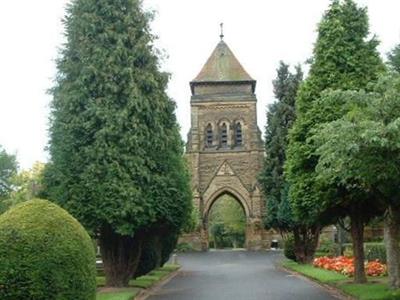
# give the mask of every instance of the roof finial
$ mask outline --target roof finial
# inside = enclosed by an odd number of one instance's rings
[[[223,23],[220,23],[220,27],[221,31],[220,36],[221,41],[222,41],[224,37],[223,30]]]

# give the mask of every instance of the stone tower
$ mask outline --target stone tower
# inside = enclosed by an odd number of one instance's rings
[[[246,233],[246,248],[251,249],[269,248],[269,235],[263,228],[264,200],[257,183],[257,176],[262,166],[264,154],[260,131],[257,125],[256,98],[255,93],[256,81],[250,77],[221,37],[220,41],[198,75],[190,84],[191,92],[191,127],[188,138],[186,153],[191,171],[194,203],[199,209],[201,221],[201,226],[198,238],[203,250],[208,249],[208,214],[214,202],[222,195],[228,194],[237,200],[241,205],[246,215],[247,222]]]

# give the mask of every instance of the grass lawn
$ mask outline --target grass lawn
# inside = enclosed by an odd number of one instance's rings
[[[352,279],[336,272],[313,267],[312,265],[303,265],[289,260],[285,260],[282,265],[286,268],[302,274],[319,282],[333,286],[341,290],[345,293],[361,300],[396,300],[400,299],[400,291],[390,291],[387,284],[387,277],[372,277],[368,278],[369,282],[365,284],[356,284],[352,283]]]
[[[373,282],[365,284],[344,283],[339,286],[340,289],[346,293],[355,297],[361,300],[378,300],[376,299],[383,300],[381,299],[387,300],[391,300],[400,299],[400,291],[395,292],[388,289],[388,285],[386,283]]]
[[[140,289],[145,289],[150,287],[159,282],[168,275],[173,272],[177,270],[181,266],[177,265],[166,264],[162,267],[152,271],[147,274],[143,276],[138,277],[129,281],[129,289],[114,289],[110,291],[108,290],[100,290],[97,294],[97,300],[132,300]],[[105,276],[96,276],[97,288],[101,288],[105,286]]]
[[[339,273],[326,270],[320,268],[316,268],[311,265],[305,264],[299,264],[295,262],[290,260],[287,260],[283,262],[283,267],[290,269],[297,272],[305,275],[306,276],[316,280],[322,283],[332,283],[341,281],[348,280],[348,277]]]
[[[96,300],[133,300],[136,295],[138,291],[139,290],[131,290],[129,291],[119,291],[101,292],[97,293]]]

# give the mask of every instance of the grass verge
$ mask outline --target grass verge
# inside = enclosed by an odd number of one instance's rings
[[[97,293],[96,300],[133,300],[137,294],[138,292],[138,290],[131,290],[129,291],[115,291],[101,292]]]
[[[393,291],[389,289],[387,283],[374,282],[370,282],[365,284],[344,283],[338,286],[342,291],[358,299],[363,300],[400,300],[400,291]]]
[[[173,272],[179,269],[179,265],[166,264],[162,267],[152,271],[147,274],[143,276],[138,277],[129,281],[129,288],[121,289],[109,289],[103,288],[105,285],[105,276],[96,276],[97,287],[101,288],[97,294],[97,300],[132,300],[140,289],[146,289],[163,280],[167,276]]]
[[[387,277],[381,277],[377,278],[373,277],[369,278],[369,282],[365,284],[354,284],[351,278],[345,276],[336,272],[313,267],[312,265],[307,265],[299,264],[293,261],[285,260],[282,264],[283,267],[301,274],[320,283],[327,284],[340,290],[344,293],[354,297],[355,298],[361,300],[396,300],[400,299],[400,291],[394,291],[389,289],[387,283]]]
[[[339,273],[313,267],[312,265],[304,264],[299,264],[293,261],[285,260],[282,265],[286,268],[302,274],[310,278],[323,283],[333,283],[341,281],[348,280],[348,277]]]

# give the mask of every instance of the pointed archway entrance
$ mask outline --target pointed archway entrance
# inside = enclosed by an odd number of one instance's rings
[[[246,240],[245,245],[247,249],[255,249],[266,248],[268,245],[268,238],[267,234],[263,228],[262,217],[263,204],[259,190],[257,185],[248,191],[238,175],[230,165],[227,159],[218,168],[202,195],[196,193],[195,203],[200,207],[201,219],[201,235],[202,249],[205,250],[209,248],[209,239],[208,235],[209,221],[208,216],[213,205],[222,195],[228,195],[235,199],[242,207],[246,217]]]
[[[209,227],[207,228],[208,236],[209,248],[220,249],[231,248],[233,249],[246,248],[246,238],[247,220],[246,209],[241,201],[237,200],[235,196],[227,192],[223,192],[212,204],[208,211],[208,214],[203,218],[208,221],[204,223]]]

